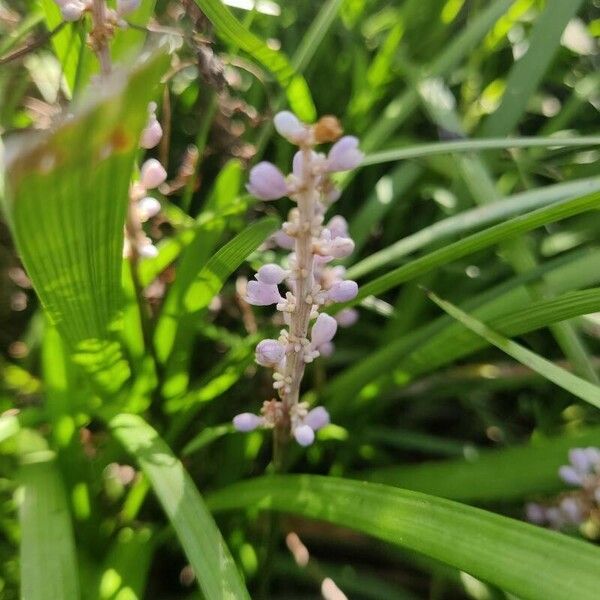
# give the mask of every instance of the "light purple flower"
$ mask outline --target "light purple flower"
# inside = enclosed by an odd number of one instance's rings
[[[576,486],[583,484],[583,478],[581,474],[575,468],[571,466],[566,465],[560,467],[559,472],[560,477],[565,483]]]
[[[265,339],[258,344],[255,351],[256,362],[262,366],[271,367],[278,365],[283,359],[285,355],[285,348],[277,340],[271,339]]]
[[[84,3],[77,0],[72,0],[72,1],[59,4],[62,17],[65,21],[72,22],[78,21],[81,17],[86,7]]]
[[[334,353],[335,349],[335,345],[331,342],[326,342],[322,344],[317,348],[316,349],[322,357],[326,358],[331,356]]]
[[[357,310],[351,308],[347,308],[342,310],[338,313],[335,316],[339,326],[344,328],[349,327],[355,324],[359,318],[359,314]]]
[[[354,299],[358,293],[358,286],[356,282],[351,280],[345,280],[333,284],[328,292],[328,298],[335,302],[346,302]]]
[[[146,221],[151,218],[155,216],[160,212],[161,208],[160,202],[156,199],[150,196],[146,196],[139,201],[137,206],[140,217],[142,221]]]
[[[259,269],[256,275],[256,279],[262,283],[267,284],[274,284],[276,285],[281,284],[287,275],[287,272],[277,264],[266,264]]]
[[[337,320],[326,313],[321,313],[317,318],[315,323],[312,328],[311,333],[311,341],[313,348],[317,348],[323,344],[331,341],[334,337],[337,330]]]
[[[120,16],[126,15],[136,10],[141,5],[141,0],[117,0],[116,4],[117,12]]]
[[[290,236],[283,231],[279,230],[273,234],[273,239],[278,246],[284,249],[290,249],[290,250],[294,248],[295,242],[294,238]]]
[[[296,144],[302,142],[307,138],[308,132],[306,127],[291,111],[281,111],[274,116],[273,123],[276,130],[281,136]]]
[[[257,306],[267,306],[281,302],[285,299],[280,294],[277,285],[269,285],[255,280],[247,282],[247,293],[246,300],[251,304]]]
[[[140,182],[145,189],[152,189],[156,188],[166,180],[167,174],[164,168],[158,160],[151,158],[144,162],[141,168]]]
[[[566,497],[561,500],[560,505],[560,509],[568,522],[575,524],[581,523],[583,519],[583,514],[580,506],[576,499],[570,497]]]
[[[319,406],[309,411],[305,418],[303,422],[310,427],[315,431],[317,431],[330,423],[330,417],[328,411],[323,407]]]
[[[585,448],[574,448],[569,451],[569,460],[577,472],[582,473],[587,473],[591,468],[593,463],[590,460],[589,454]]]
[[[364,157],[363,153],[358,148],[359,140],[353,136],[344,136],[331,147],[327,159],[328,171],[345,171],[354,169],[360,165]]]
[[[293,434],[298,444],[305,447],[311,445],[313,442],[315,437],[313,429],[308,425],[304,424],[297,427],[293,430]]]
[[[251,169],[249,177],[249,182],[246,187],[249,193],[262,200],[274,200],[282,197],[286,195],[288,191],[287,183],[284,176],[276,166],[268,162],[264,161],[259,163]]]
[[[339,237],[346,238],[348,237],[348,224],[345,218],[340,215],[336,215],[331,218],[327,225],[327,229],[330,231],[332,240]]]
[[[151,149],[158,145],[162,137],[163,133],[162,127],[154,115],[152,115],[147,125],[142,132],[140,139],[140,147],[147,149]]]
[[[528,503],[525,508],[526,519],[530,522],[536,524],[542,524],[546,522],[546,510],[540,505],[536,503]]]
[[[353,251],[355,246],[354,242],[351,238],[345,237],[336,237],[329,242],[326,246],[326,250],[329,255],[335,258],[343,258],[349,256]]]
[[[263,418],[259,416],[249,412],[236,415],[233,419],[233,423],[234,427],[237,431],[243,432],[247,432],[252,431],[263,424]]]

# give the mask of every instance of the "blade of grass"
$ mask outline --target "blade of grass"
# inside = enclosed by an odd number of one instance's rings
[[[210,497],[209,506],[214,511],[255,508],[292,513],[340,525],[415,551],[446,563],[524,599],[547,600],[596,599],[599,583],[600,550],[587,543],[489,512],[431,496],[376,484],[329,477],[302,475],[253,479],[224,489]],[[532,573],[544,573],[544,578],[532,577]]]
[[[482,337],[487,341],[532,370],[581,399],[600,409],[600,387],[593,384],[571,373],[497,332],[479,320],[464,312],[454,305],[440,298],[430,291],[427,295],[442,309],[474,333]]]
[[[356,477],[464,502],[488,502],[520,499],[533,494],[553,494],[564,488],[564,483],[558,476],[558,468],[568,461],[568,451],[574,447],[596,446],[600,445],[600,427],[533,442],[529,445],[495,450],[484,450],[471,453],[468,459],[457,459],[412,465],[386,467],[359,473]]]
[[[120,414],[112,418],[109,423],[111,431],[127,451],[133,456],[148,479],[153,490],[174,528],[180,543],[193,568],[200,589],[206,598],[218,600],[250,598],[222,537],[203,500],[190,477],[179,460],[174,455],[155,430],[137,415]]]

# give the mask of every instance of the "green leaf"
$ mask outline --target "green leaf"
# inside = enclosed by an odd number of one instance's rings
[[[53,453],[46,449],[43,441],[35,442],[40,447],[24,454],[20,471],[20,478],[23,488],[23,495],[19,513],[21,528],[20,568],[21,572],[21,597],[30,600],[75,600],[80,597],[77,565],[71,519],[61,476]]]
[[[206,598],[218,600],[236,600],[250,597],[218,529],[196,487],[180,462],[154,429],[138,416],[121,414],[112,418],[109,424],[111,431],[123,446],[136,460],[151,484],[152,488],[174,528],[180,543],[193,569],[200,588]]]
[[[402,148],[393,148],[366,155],[361,164],[361,167],[384,163],[448,153],[467,152],[473,152],[485,150],[500,149],[529,148],[538,147],[559,149],[566,147],[573,147],[596,146],[600,144],[600,136],[557,137],[528,137],[473,139],[417,144]]]
[[[429,297],[443,310],[463,324],[467,328],[534,371],[581,399],[600,409],[600,387],[593,384],[571,373],[495,331],[482,322],[461,310],[457,307],[429,292]]]
[[[347,276],[351,278],[357,278],[400,259],[416,251],[452,237],[519,214],[551,204],[564,199],[600,191],[600,178],[593,177],[548,186],[515,194],[483,206],[470,209],[427,226],[380,251],[372,254],[348,269]],[[358,214],[365,217],[360,221],[356,218],[356,228],[370,216],[362,212]]]
[[[582,197],[566,200],[550,206],[539,209],[476,233],[464,239],[448,245],[387,273],[380,277],[373,280],[362,286],[356,299],[344,305],[334,305],[332,312],[343,306],[350,306],[371,295],[377,295],[395,287],[400,284],[420,276],[444,264],[473,253],[505,240],[514,238],[527,231],[597,208],[600,203],[600,192]]]
[[[383,485],[328,477],[301,475],[255,479],[231,486],[212,495],[208,504],[213,511],[254,508],[287,512],[325,521],[353,529],[444,562],[473,576],[498,586],[524,600],[595,600],[600,583],[600,550],[592,545],[569,537],[492,513],[447,500]],[[543,572],[543,577],[531,576]]]
[[[94,97],[51,132],[33,136],[27,143],[17,142],[7,148],[6,209],[19,252],[34,287],[52,322],[72,346],[106,338],[108,327],[121,305],[121,270],[123,239],[123,227],[128,200],[128,188],[140,132],[145,123],[146,107],[154,87],[166,66],[167,58],[161,54],[142,62],[125,78],[123,73],[115,73],[114,78],[104,83],[102,92],[93,89]]]
[[[284,54],[270,48],[259,38],[244,27],[220,0],[194,0],[213,25],[218,36],[237,47],[241,48],[270,71],[285,90],[291,108],[303,121],[312,122],[316,119],[316,110],[307,83],[301,75],[297,74]]]
[[[467,459],[426,462],[421,464],[389,467],[358,473],[357,477],[464,502],[484,502],[521,499],[529,495],[544,493],[551,494],[564,489],[564,484],[557,475],[559,467],[568,462],[568,450],[574,447],[600,446],[600,427],[548,439],[534,440],[530,445],[494,450],[472,451]]]
[[[12,437],[19,432],[21,428],[19,420],[16,414],[6,413],[0,415],[0,443],[1,443]]]
[[[528,102],[538,87],[546,71],[560,46],[562,32],[584,3],[584,0],[573,0],[566,2],[559,0],[549,0],[543,12],[536,20],[529,38],[527,51],[513,66],[507,79],[505,91],[500,106],[486,121],[480,131],[481,135],[491,137],[505,134],[513,129],[518,123],[526,108]]]

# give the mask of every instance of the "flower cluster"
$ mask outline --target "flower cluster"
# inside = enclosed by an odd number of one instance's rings
[[[126,16],[137,9],[141,5],[141,0],[117,0],[116,5],[116,9],[112,9],[105,5],[104,10],[106,25],[114,27],[126,27],[126,24],[122,18]],[[93,0],[55,0],[65,21],[72,22],[80,20],[86,12],[91,12],[93,8]]]
[[[569,464],[561,466],[559,470],[559,476],[565,483],[578,489],[563,494],[554,502],[550,504],[528,503],[526,507],[526,517],[531,522],[542,525],[547,525],[555,529],[560,529],[577,526],[584,526],[584,529],[597,535],[600,528],[600,448],[592,447],[585,448],[574,448],[569,451]]]
[[[359,293],[356,282],[344,279],[345,269],[341,266],[331,266],[332,261],[346,257],[352,253],[355,245],[348,233],[348,224],[342,216],[334,216],[325,223],[325,212],[341,195],[331,179],[331,173],[355,169],[363,159],[356,137],[343,135],[336,117],[326,116],[313,125],[303,124],[292,112],[284,111],[275,115],[274,124],[278,133],[299,148],[293,158],[292,171],[287,177],[274,165],[268,162],[260,162],[251,170],[247,190],[261,200],[274,200],[287,196],[295,203],[280,231],[274,235],[275,244],[291,251],[285,268],[277,264],[264,264],[247,285],[246,300],[256,306],[276,305],[287,327],[281,331],[278,339],[265,339],[256,347],[256,362],[273,370],[273,387],[281,399],[265,401],[260,415],[245,413],[236,416],[233,421],[237,430],[249,431],[259,427],[274,427],[292,435],[300,445],[307,446],[314,441],[314,432],[329,423],[328,413],[322,406],[309,411],[305,402],[299,402],[300,386],[306,364],[322,355],[327,356],[333,351],[332,341],[339,325],[348,326],[355,322],[358,315],[352,308],[341,311],[336,319],[320,309],[329,304],[352,300]],[[327,154],[317,152],[314,147],[328,142],[334,142]],[[287,292],[279,287],[285,284]]]
[[[157,159],[151,158],[142,163],[139,179],[132,184],[129,194],[130,198],[126,240],[125,255],[131,255],[134,250],[142,258],[156,257],[158,250],[143,231],[142,224],[158,214],[161,209],[161,203],[155,198],[149,195],[147,191],[157,188],[166,180],[167,172]],[[141,135],[139,144],[141,148],[150,149],[156,146],[162,138],[162,128],[156,116],[157,103],[151,102],[148,107],[148,121]]]

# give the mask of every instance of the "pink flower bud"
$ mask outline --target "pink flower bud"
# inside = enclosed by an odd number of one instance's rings
[[[562,480],[567,484],[577,486],[583,484],[583,479],[580,473],[579,473],[571,466],[561,466],[559,470],[559,475]]]
[[[163,133],[162,127],[154,115],[153,114],[150,118],[148,123],[142,132],[139,146],[145,149],[150,149],[155,147],[161,140]]]
[[[117,12],[121,16],[126,15],[136,10],[141,5],[141,0],[117,0],[116,6]]]
[[[364,157],[363,153],[358,149],[358,139],[353,136],[344,136],[332,146],[328,154],[327,163],[329,171],[344,171],[351,170],[359,166]]]
[[[298,444],[304,447],[311,445],[313,442],[315,437],[313,429],[307,425],[300,425],[293,430],[293,434]]]
[[[271,285],[256,281],[249,281],[247,284],[247,294],[246,298],[247,302],[256,306],[267,306],[281,302],[285,299],[280,294],[277,285]]]
[[[276,130],[282,137],[293,143],[299,143],[307,139],[308,131],[305,125],[290,111],[281,111],[274,116],[273,123]]]
[[[331,342],[326,342],[322,344],[317,348],[317,349],[319,353],[322,357],[327,358],[331,356],[334,353],[335,349],[335,345]]]
[[[311,341],[313,348],[317,348],[323,344],[332,340],[337,330],[337,320],[326,313],[321,313],[317,318],[315,323],[312,328],[311,333]]]
[[[279,364],[283,359],[285,355],[285,348],[277,340],[271,339],[265,339],[258,344],[255,351],[256,362],[262,366],[273,367]]]
[[[328,291],[328,298],[334,302],[347,302],[354,299],[358,293],[358,286],[356,282],[351,280],[347,280],[334,283]]]
[[[151,158],[144,162],[141,168],[140,182],[145,189],[151,189],[156,188],[166,180],[167,174],[165,170],[159,161],[153,158]]]
[[[358,311],[352,308],[344,309],[335,315],[337,321],[339,326],[344,328],[349,327],[355,324],[358,319],[359,315]]]
[[[246,187],[249,193],[262,200],[274,200],[282,197],[286,195],[288,191],[285,177],[277,167],[270,162],[262,161],[250,170],[249,182]]]
[[[256,275],[256,279],[262,283],[267,284],[273,284],[277,285],[283,282],[287,274],[285,270],[278,265],[274,264],[267,264],[260,268]]]
[[[237,415],[233,418],[233,422],[234,428],[238,431],[243,432],[247,432],[252,431],[263,424],[263,419],[259,416],[252,413],[242,413]]]
[[[574,448],[569,451],[568,455],[570,462],[577,472],[585,473],[591,469],[593,463],[589,460],[588,454],[585,448]]]
[[[160,202],[156,199],[150,196],[146,196],[139,201],[137,206],[140,217],[143,222],[155,216],[160,212],[161,208]]]
[[[283,231],[279,229],[272,237],[273,241],[280,247],[284,249],[290,249],[290,250],[294,248],[295,242],[294,238],[290,236]]]
[[[150,242],[142,244],[138,245],[138,254],[143,258],[155,258],[158,254],[158,249]]]
[[[72,0],[74,1],[64,3],[60,8],[62,16],[65,21],[72,22],[78,21],[82,16],[85,9],[85,5],[83,3],[76,0]]]
[[[330,231],[332,240],[333,239],[341,237],[344,238],[348,238],[348,224],[345,218],[339,215],[335,215],[337,216],[332,217],[327,225],[327,229]]]
[[[319,406],[309,411],[304,420],[304,424],[308,425],[313,431],[317,431],[330,423],[330,417],[328,411],[323,407]]]
[[[326,246],[326,250],[329,255],[335,258],[343,258],[349,256],[353,251],[355,246],[354,242],[351,238],[345,237],[336,237],[329,242]]]

